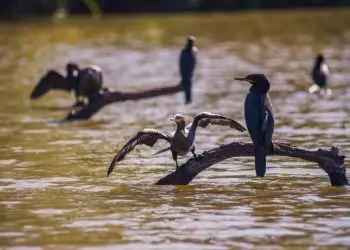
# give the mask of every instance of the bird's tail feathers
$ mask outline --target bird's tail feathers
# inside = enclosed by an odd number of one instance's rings
[[[154,155],[160,154],[169,150],[170,150],[171,147],[170,147],[160,150],[153,154]]]
[[[258,147],[254,149],[255,161],[255,168],[257,177],[264,177],[266,172],[266,149],[263,147]]]

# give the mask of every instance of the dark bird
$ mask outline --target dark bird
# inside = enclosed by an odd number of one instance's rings
[[[256,175],[259,177],[264,177],[266,170],[266,156],[270,150],[274,151],[272,140],[272,137],[274,129],[274,117],[272,109],[272,105],[268,93],[270,88],[270,84],[267,78],[264,74],[251,74],[242,78],[234,78],[237,80],[248,82],[252,84],[245,100],[245,119],[247,128],[254,145],[255,165]]]
[[[195,158],[196,156],[194,143],[197,126],[205,128],[210,124],[225,126],[228,126],[242,132],[246,130],[243,126],[234,120],[225,116],[206,112],[202,112],[194,116],[193,123],[186,125],[184,116],[180,114],[176,114],[170,119],[176,123],[177,127],[175,132],[170,134],[165,133],[152,129],[145,129],[139,132],[125,144],[121,150],[117,154],[112,161],[108,169],[107,176],[112,172],[116,163],[122,161],[128,153],[129,153],[138,145],[144,144],[150,147],[154,146],[156,142],[160,139],[167,141],[171,146],[159,151],[156,154],[171,150],[173,159],[176,163],[176,167],[179,168],[177,160],[178,155],[185,156],[190,150]]]
[[[315,59],[315,62],[312,71],[312,79],[313,79],[315,84],[319,86],[321,88],[323,88],[327,86],[327,77],[329,73],[329,70],[324,58],[323,54],[319,54]]]
[[[77,64],[71,63],[66,64],[66,70],[67,76],[65,77],[61,75],[61,74],[54,70],[50,70],[42,77],[40,79],[37,84],[34,88],[30,95],[30,99],[36,99],[42,96],[51,90],[62,90],[68,92],[73,91],[75,96],[76,101],[76,105],[82,104],[85,97],[90,101],[102,89],[102,85],[103,81],[101,68],[95,65],[80,69]]]
[[[309,89],[309,92],[312,93],[318,92],[322,89],[325,89],[327,86],[327,82],[329,74],[329,69],[326,63],[325,64],[325,59],[323,54],[318,54],[316,58],[315,59],[314,65],[311,74],[311,76],[314,82],[314,86],[313,84]]]
[[[181,82],[180,83],[185,94],[185,103],[187,104],[192,102],[192,80],[196,65],[197,49],[195,46],[195,37],[191,36],[187,37],[187,42],[185,46],[182,50],[180,56],[179,65],[181,78]]]

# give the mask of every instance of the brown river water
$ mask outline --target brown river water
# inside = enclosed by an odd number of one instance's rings
[[[153,148],[139,147],[117,166],[110,177],[106,178],[107,167],[117,150],[137,131],[146,127],[168,130],[175,129],[169,118],[175,113],[182,113],[189,119],[198,112],[207,111],[229,115],[244,124],[243,105],[249,86],[231,79],[255,72],[265,72],[272,83],[271,94],[276,122],[274,139],[289,142],[308,149],[337,147],[347,156],[346,163],[350,164],[350,9],[283,12],[192,14],[180,15],[108,16],[96,21],[88,17],[76,18],[56,23],[44,19],[19,22],[0,22],[0,211],[0,249],[228,249],[350,249],[350,193],[347,187],[331,187],[327,175],[314,163],[286,157],[268,157],[267,177],[260,179],[255,177],[253,157],[231,158],[213,166],[202,173],[188,186],[154,186],[156,181],[174,170],[174,163],[169,153],[151,156],[167,144],[161,143]],[[75,61],[82,65],[96,64],[103,67],[105,86],[116,89],[134,89],[175,84],[179,82],[177,62],[180,50],[188,34],[196,35],[199,55],[194,88],[194,103],[185,107],[182,93],[151,99],[113,104],[103,109],[88,121],[61,123],[74,100],[68,93],[52,92],[36,102],[29,100],[29,93],[39,77],[50,68],[55,68],[62,72],[67,61]],[[316,53],[323,51],[331,70],[330,87],[334,93],[329,96],[310,95],[307,91],[312,82],[309,75]],[[248,133],[240,133],[224,128],[213,127],[198,130],[197,153],[233,141],[249,141]],[[188,157],[180,158],[180,163],[184,163]]]

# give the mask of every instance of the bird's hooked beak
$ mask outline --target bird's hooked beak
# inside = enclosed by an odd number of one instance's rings
[[[177,125],[178,124],[183,121],[183,119],[179,117],[174,116],[170,118],[170,121],[174,121]]]
[[[252,80],[246,77],[235,77],[234,80],[237,80],[247,82],[252,84]]]

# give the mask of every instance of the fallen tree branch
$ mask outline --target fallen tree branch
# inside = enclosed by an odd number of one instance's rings
[[[106,91],[100,95],[97,99],[84,106],[74,110],[67,115],[66,120],[75,120],[88,119],[102,108],[107,105],[116,102],[121,102],[129,100],[136,100],[155,97],[165,95],[173,94],[178,92],[182,90],[180,85],[170,85],[172,86],[157,87],[143,90],[133,91]]]
[[[226,159],[233,157],[254,156],[253,147],[253,143],[233,142],[205,152],[196,159],[192,158],[190,159],[176,171],[162,178],[154,184],[159,185],[187,185],[201,172],[213,165]],[[340,186],[349,185],[346,175],[346,167],[344,162],[345,156],[343,155],[339,155],[339,150],[335,147],[333,147],[329,150],[317,149],[319,150],[310,150],[299,148],[293,145],[281,142],[274,142],[275,150],[275,155],[282,156],[286,156],[303,159],[304,160],[318,163],[319,167],[325,171],[328,175],[332,186]],[[272,152],[269,153],[271,156]]]

